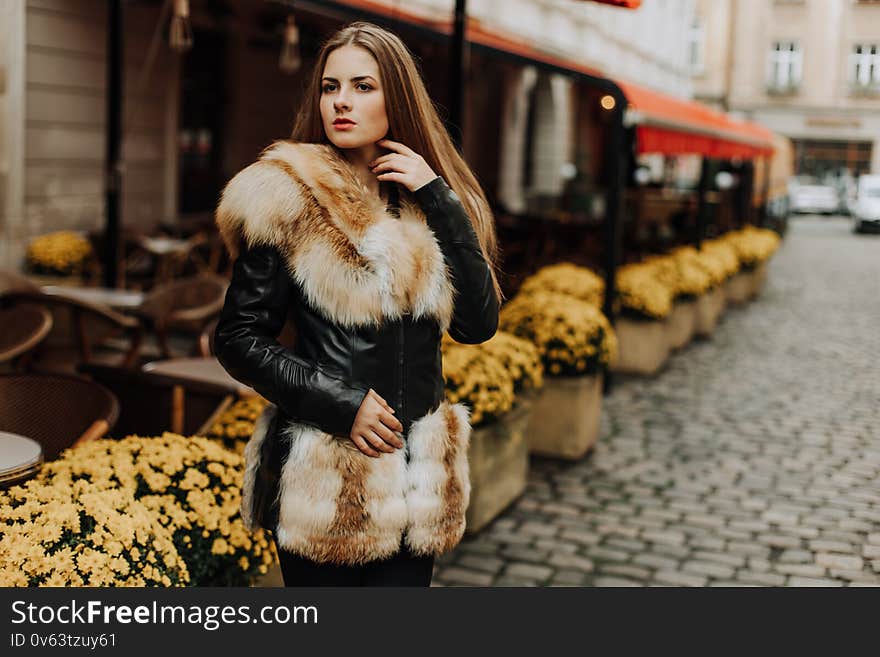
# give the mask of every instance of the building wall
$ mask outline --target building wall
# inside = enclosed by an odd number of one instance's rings
[[[732,0],[698,0],[696,10],[699,26],[702,31],[702,38],[700,58],[703,65],[693,71],[693,93],[695,99],[724,110],[728,100],[727,95],[730,82],[729,78],[731,50],[732,24]]]
[[[880,43],[880,3],[858,3],[853,0],[804,0],[800,1],[734,0],[734,38],[732,44],[731,84],[728,90],[728,101],[731,109],[760,122],[790,138],[859,141],[873,142],[872,171],[880,172],[880,96],[865,96],[853,93],[850,83],[850,54],[855,43]],[[779,95],[767,93],[768,59],[772,43],[777,40],[795,40],[801,44],[803,55],[802,83],[796,93]],[[715,5],[712,0],[706,0],[700,7]]]
[[[28,241],[39,234],[64,229],[87,231],[100,228],[104,222],[103,172],[106,144],[106,6],[102,0],[29,0],[19,5],[24,15],[20,42],[10,57],[23,62],[23,81],[10,95],[23,107],[21,120],[8,116],[3,121],[9,135],[21,134],[22,155],[10,171],[20,171],[21,185],[8,186],[13,198],[7,199],[6,208],[20,204],[21,210],[6,217],[0,266],[20,268]],[[173,56],[160,44],[151,78],[142,78],[143,68],[158,10],[154,6],[126,5],[124,69],[125,87],[122,155],[124,160],[122,210],[125,227],[147,227],[166,218],[166,197],[169,193],[169,151],[174,142],[169,133],[169,99],[176,91],[173,83],[175,67]]]
[[[104,3],[93,1],[72,4],[48,0],[28,0],[26,21],[25,178],[24,204],[27,227],[30,236],[57,229],[90,228],[99,224],[103,212],[102,185],[102,165],[105,147],[104,131],[105,50],[104,25],[106,18]]]
[[[0,267],[5,266],[18,258],[16,245],[20,240],[20,233],[24,225],[23,216],[23,204],[24,110],[24,33],[25,15],[24,6],[19,3],[0,3]]]
[[[593,2],[580,2],[572,0],[469,0],[467,7],[468,15],[489,27],[494,27],[532,42],[542,50],[570,58],[610,76],[641,84],[679,96],[691,97],[691,81],[687,61],[687,32],[696,8],[696,0],[648,0],[637,10],[627,10]],[[454,10],[453,0],[408,0],[406,8],[436,20],[448,20]],[[383,4],[394,6],[392,0],[382,0]]]

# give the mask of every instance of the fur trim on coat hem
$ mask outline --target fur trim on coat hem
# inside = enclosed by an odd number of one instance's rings
[[[281,429],[291,448],[282,467],[278,493],[279,515],[275,533],[280,547],[316,562],[354,565],[391,556],[399,550],[402,539],[415,554],[438,555],[455,548],[465,532],[465,516],[470,494],[467,453],[471,430],[467,407],[443,401],[438,408],[412,423],[403,449],[374,458],[362,454],[351,441],[336,438],[313,427],[291,422]],[[250,529],[255,527],[253,501],[262,443],[268,432],[256,430],[245,449],[245,477],[242,492],[242,518]],[[257,429],[270,425],[261,417]],[[264,415],[275,412],[271,404]]]

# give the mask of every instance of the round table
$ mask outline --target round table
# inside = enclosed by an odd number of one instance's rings
[[[241,396],[257,395],[256,391],[238,381],[228,374],[216,358],[210,357],[208,358],[178,358],[149,362],[142,367],[144,371],[195,381],[200,381],[225,386],[231,391]]]
[[[45,294],[72,298],[76,300],[103,305],[120,310],[131,310],[140,306],[144,299],[144,293],[137,291],[123,290],[114,288],[58,286],[47,285],[42,287],[41,291]]]
[[[0,431],[0,489],[22,483],[39,472],[43,461],[43,451],[41,446],[37,441],[17,434]]]

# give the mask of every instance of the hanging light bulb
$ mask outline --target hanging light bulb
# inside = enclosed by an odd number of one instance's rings
[[[189,0],[174,0],[174,8],[173,15],[171,20],[169,38],[170,46],[174,51],[181,53],[190,49],[193,44],[193,36],[190,21]]]
[[[284,29],[284,34],[282,47],[279,60],[279,67],[283,72],[291,74],[299,70],[301,63],[301,59],[299,49],[299,30],[295,22],[293,15],[289,15],[287,19],[287,23]]]

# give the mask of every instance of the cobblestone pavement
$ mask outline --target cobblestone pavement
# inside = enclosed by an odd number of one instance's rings
[[[771,263],[768,283],[761,298],[744,307],[729,309],[711,340],[693,343],[671,358],[662,374],[653,379],[619,379],[612,393],[604,399],[601,437],[593,452],[578,464],[532,458],[527,492],[488,527],[439,560],[434,585],[731,586],[880,586],[880,334],[880,236],[855,236],[844,219],[793,218],[787,237]]]

